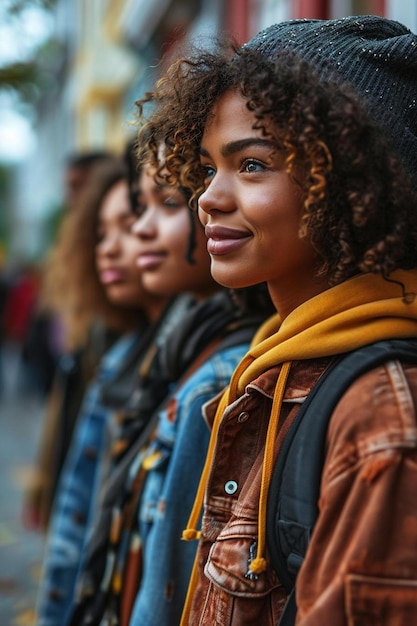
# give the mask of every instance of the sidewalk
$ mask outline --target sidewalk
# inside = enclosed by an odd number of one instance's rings
[[[34,626],[34,607],[40,568],[43,543],[43,537],[37,533],[26,531],[21,524],[22,495],[30,474],[32,464],[35,458],[43,411],[43,402],[34,394],[20,389],[16,381],[18,369],[18,354],[9,349],[4,358],[4,381],[3,390],[0,398],[0,626]]]

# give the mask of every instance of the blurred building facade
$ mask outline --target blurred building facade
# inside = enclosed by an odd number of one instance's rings
[[[74,152],[101,149],[122,151],[128,138],[134,134],[134,101],[150,87],[158,76],[163,55],[173,53],[180,42],[189,39],[203,40],[213,34],[228,32],[242,43],[262,28],[272,23],[297,17],[330,18],[356,14],[380,14],[400,21],[417,31],[417,2],[405,3],[401,0],[57,0],[54,12],[54,39],[56,43],[56,52],[48,69],[50,80],[47,92],[38,106],[36,125],[37,146],[33,154],[16,170],[13,199],[13,223],[15,235],[12,245],[14,253],[21,257],[41,257],[50,243],[45,225],[51,214],[62,202],[64,164],[67,156]]]

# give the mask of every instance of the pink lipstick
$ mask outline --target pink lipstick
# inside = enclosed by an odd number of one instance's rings
[[[206,225],[205,230],[206,237],[208,238],[207,247],[209,254],[214,255],[225,255],[235,251],[245,245],[245,243],[253,236],[250,232],[214,225]]]

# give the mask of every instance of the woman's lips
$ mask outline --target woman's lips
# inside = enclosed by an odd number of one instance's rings
[[[106,285],[123,282],[125,277],[125,275],[123,271],[119,269],[108,269],[100,272],[100,279],[102,284]]]
[[[238,249],[244,245],[252,236],[250,232],[212,225],[207,225],[205,228],[206,237],[208,238],[207,247],[209,254],[220,256],[221,255],[225,255]]]
[[[139,268],[143,270],[147,270],[155,268],[160,265],[165,257],[165,253],[156,251],[154,252],[150,252],[146,253],[141,253],[137,259],[137,264]]]

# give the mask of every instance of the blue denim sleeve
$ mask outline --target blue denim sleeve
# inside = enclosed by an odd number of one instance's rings
[[[70,615],[78,576],[82,566],[82,560],[89,530],[94,516],[102,478],[102,462],[108,446],[108,429],[111,412],[100,403],[101,384],[115,376],[124,359],[135,344],[137,334],[129,334],[119,339],[103,357],[96,377],[89,385],[85,394],[69,450],[58,485],[45,547],[41,580],[38,592],[36,612],[37,616],[37,626],[66,626]]]
[[[65,626],[73,598],[76,580],[82,559],[83,550],[96,496],[96,483],[98,479],[100,463],[100,453],[103,449],[106,422],[103,413],[85,412],[80,414],[71,448],[63,469],[53,510],[43,562],[43,572],[37,602],[38,626]]]
[[[209,429],[202,416],[202,406],[216,395],[227,385],[236,366],[249,348],[246,344],[222,350],[214,355],[200,367],[172,397],[165,411],[161,412],[156,437],[151,447],[151,456],[155,460],[148,474],[139,509],[139,525],[144,546],[144,565],[141,583],[129,626],[169,626],[179,624],[197,545],[193,542],[182,541],[181,536],[191,510],[204,463],[210,435]]]

